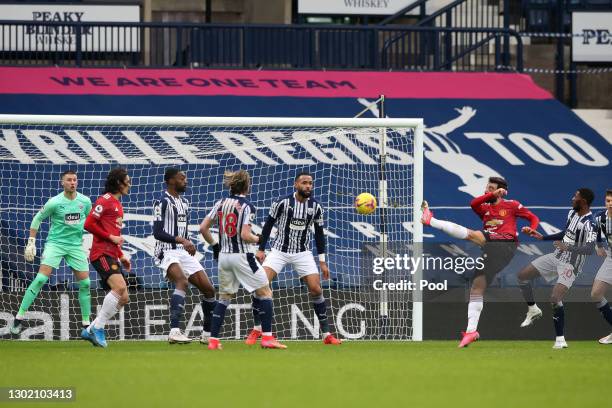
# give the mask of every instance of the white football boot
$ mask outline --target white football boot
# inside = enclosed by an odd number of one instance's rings
[[[542,310],[535,304],[531,306],[528,306],[528,310],[526,316],[524,320],[521,324],[520,327],[527,327],[532,325],[535,321],[543,316]]]
[[[179,328],[172,328],[168,337],[168,342],[171,344],[186,344],[191,342],[192,340],[183,334]]]

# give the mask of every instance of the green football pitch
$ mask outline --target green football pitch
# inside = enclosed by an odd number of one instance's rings
[[[288,350],[264,350],[237,342],[224,342],[225,350],[212,352],[199,344],[175,345],[159,342],[110,342],[108,349],[94,348],[85,342],[0,341],[0,387],[74,387],[77,401],[66,403],[0,403],[0,406],[156,407],[222,406],[227,407],[377,407],[397,406],[426,407],[519,407],[585,407],[610,406],[609,388],[612,371],[612,346],[603,346],[594,341],[586,342],[570,341],[568,350],[551,350],[552,341],[480,341],[465,349],[457,349],[456,341],[394,342],[346,342],[340,346],[324,346],[317,342],[288,342]]]

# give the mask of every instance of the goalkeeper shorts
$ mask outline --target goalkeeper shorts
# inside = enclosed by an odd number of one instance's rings
[[[66,264],[75,271],[82,272],[89,272],[89,265],[86,254],[81,246],[69,246],[47,242],[41,257],[41,265],[46,265],[55,269],[59,268],[62,259],[64,259]]]

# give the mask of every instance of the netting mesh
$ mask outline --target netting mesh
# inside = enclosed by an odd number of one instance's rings
[[[414,132],[412,128],[321,127],[233,126],[201,127],[160,126],[0,125],[0,167],[2,174],[0,193],[1,284],[0,301],[0,336],[9,337],[8,330],[26,288],[38,271],[39,257],[32,263],[25,262],[23,252],[32,218],[49,198],[61,192],[60,173],[69,168],[78,172],[79,191],[94,200],[101,194],[107,172],[118,165],[127,168],[132,180],[130,194],[122,198],[124,209],[124,252],[132,258],[132,271],[127,277],[131,302],[106,326],[109,339],[164,339],[168,332],[171,285],[165,281],[153,258],[152,204],[165,190],[163,176],[166,166],[178,166],[187,173],[189,186],[185,196],[191,203],[189,223],[190,236],[198,250],[196,257],[217,286],[217,268],[207,244],[198,232],[198,225],[212,205],[226,193],[221,181],[224,170],[242,168],[250,172],[252,179],[250,199],[257,209],[255,232],[259,232],[272,202],[293,192],[293,179],[299,171],[310,171],[314,180],[314,196],[324,206],[330,280],[322,281],[334,330],[340,337],[356,339],[410,339],[412,335],[412,301],[410,291],[386,292],[374,291],[371,258],[382,254],[380,242],[386,237],[385,252],[393,245],[412,243],[414,173],[413,152]],[[26,328],[20,338],[77,338],[80,322],[78,287],[71,271],[63,264],[53,274],[26,315]],[[273,283],[275,311],[274,330],[279,338],[309,339],[318,338],[318,323],[309,301],[307,289],[290,268],[285,268]],[[222,338],[243,338],[251,325],[250,296],[241,290],[229,308]],[[192,286],[187,298],[184,323],[187,336],[198,336],[202,329],[201,294]],[[379,199],[379,208],[371,215],[358,215],[353,208],[354,197],[363,192],[370,192]],[[93,314],[105,295],[94,269],[90,267]],[[37,249],[41,254],[49,223],[44,221],[38,234]],[[93,238],[85,231],[83,246],[88,253]]]

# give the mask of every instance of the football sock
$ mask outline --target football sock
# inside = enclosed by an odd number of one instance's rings
[[[259,308],[260,312],[259,315],[261,320],[262,332],[265,335],[271,335],[272,330],[273,310],[273,303],[272,298],[268,298],[260,297],[259,300]]]
[[[612,326],[612,310],[609,303],[608,303],[607,299],[603,298],[598,304],[597,306],[603,318]]]
[[[253,293],[252,298],[252,311],[254,323],[254,328],[260,327],[259,328],[260,331],[261,329],[261,320],[259,315],[260,311],[260,302],[259,298],[255,295]]]
[[[559,303],[553,304],[553,319],[555,331],[557,337],[564,336],[564,307],[562,302],[557,302]]]
[[[519,280],[519,287],[524,298],[528,306],[536,305],[535,304],[534,295],[533,291],[533,287],[531,283],[531,281],[525,281]]]
[[[466,331],[468,333],[476,331],[481,313],[483,309],[483,297],[480,295],[470,295],[470,300],[468,306],[468,323]]]
[[[229,299],[219,299],[216,304],[212,314],[211,331],[211,338],[218,338],[225,316],[226,310],[230,303]]]
[[[85,326],[89,325],[90,318],[91,312],[91,305],[90,282],[90,278],[86,278],[79,281],[79,293],[78,297],[83,325]]]
[[[186,292],[178,289],[175,289],[171,297],[170,304],[170,325],[171,329],[180,328],[181,321],[184,314],[184,307]]]
[[[38,273],[35,278],[28,287],[25,292],[17,316],[18,319],[23,319],[26,312],[38,295],[41,289],[48,280],[49,279],[45,274]]]
[[[322,294],[318,296],[311,298],[314,309],[320,324],[321,332],[324,336],[329,334],[329,326],[326,313],[326,305],[324,296]]]
[[[204,298],[201,302],[203,314],[203,331],[209,333],[210,333],[212,320],[212,313],[217,303],[215,297],[211,298]]]
[[[455,238],[462,239],[466,239],[468,236],[468,229],[462,226],[455,223],[449,221],[439,220],[435,218],[431,218],[430,226],[440,230]]]
[[[118,305],[120,296],[111,290],[107,294],[104,299],[102,306],[96,318],[93,323],[94,328],[99,329],[104,328],[108,320],[114,316],[119,309]]]

